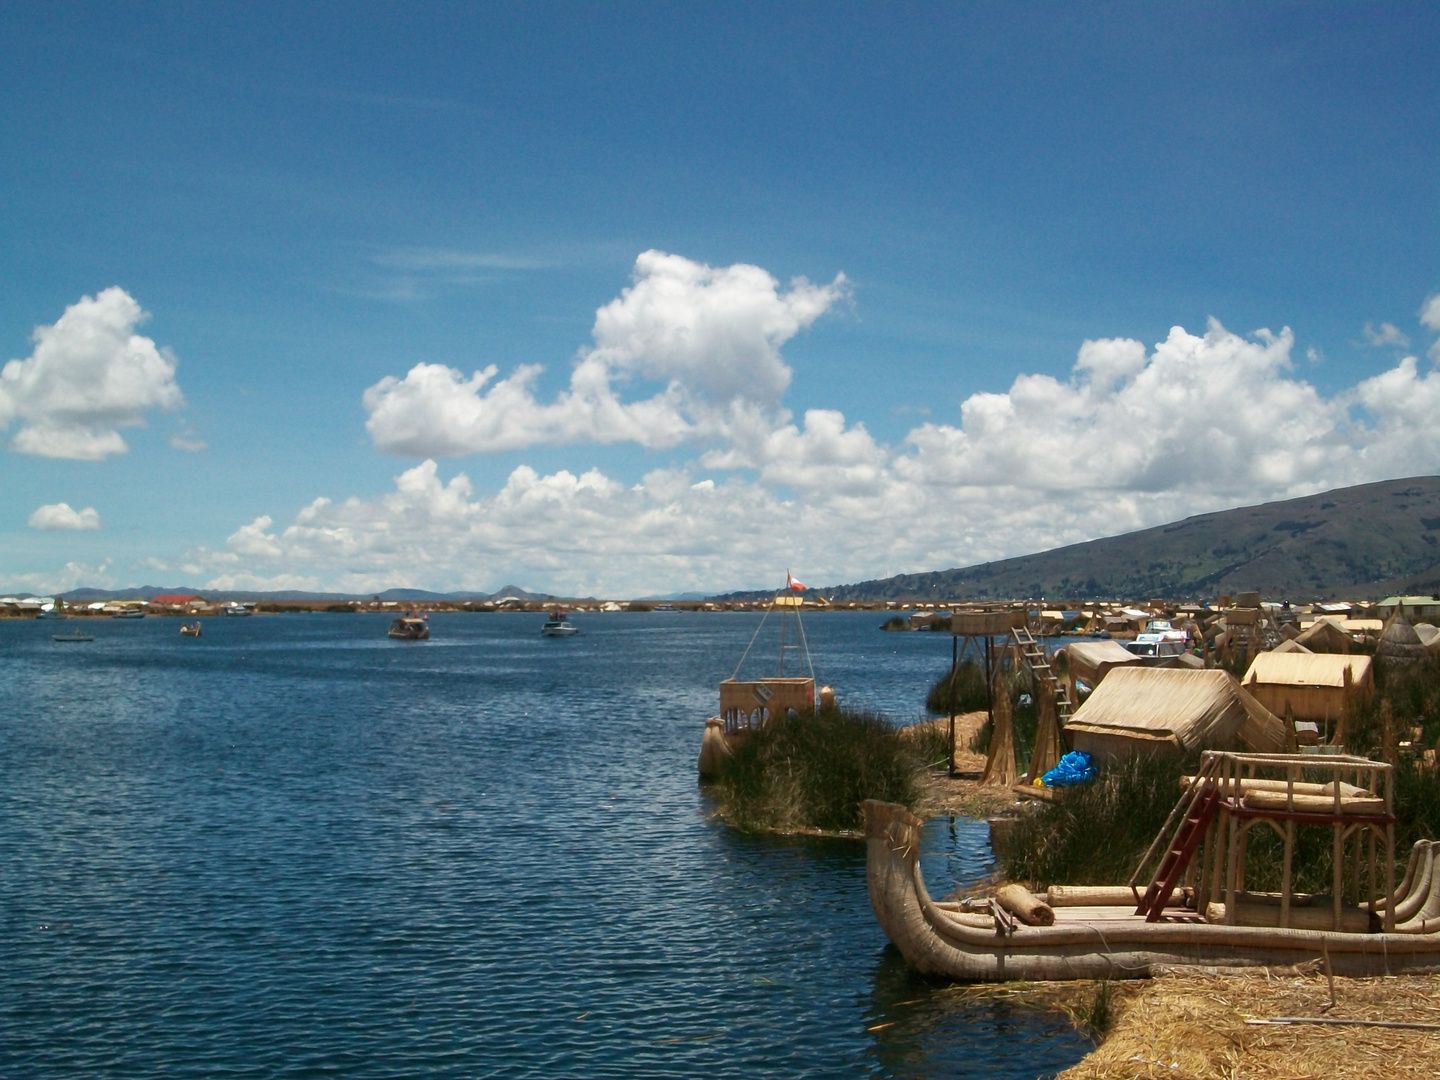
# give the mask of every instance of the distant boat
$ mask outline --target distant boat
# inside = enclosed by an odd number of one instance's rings
[[[678,610],[673,603],[659,603],[652,610],[656,612],[673,612]]]
[[[77,629],[68,633],[51,635],[54,642],[66,643],[89,642],[94,640],[93,635],[86,634]]]
[[[146,615],[145,611],[139,607],[127,607],[122,610],[114,613],[111,618],[120,619],[143,619]]]
[[[203,632],[201,623],[197,621],[194,623],[182,623],[179,631],[182,636],[201,637]]]
[[[425,640],[429,638],[429,631],[428,624],[424,617],[411,613],[393,620],[388,630],[388,637],[399,640]]]
[[[224,615],[234,617],[244,617],[254,615],[253,605],[249,605],[232,602],[222,609]]]
[[[567,613],[561,609],[553,609],[540,631],[542,636],[553,637],[566,637],[575,635],[580,631],[568,621]]]

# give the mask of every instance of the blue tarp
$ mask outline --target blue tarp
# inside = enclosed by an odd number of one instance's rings
[[[1064,755],[1053,769],[1043,775],[1042,782],[1048,787],[1057,787],[1072,786],[1092,781],[1096,776],[1098,771],[1094,765],[1091,757],[1087,752],[1073,751]]]

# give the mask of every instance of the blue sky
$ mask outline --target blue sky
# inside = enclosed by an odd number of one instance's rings
[[[788,567],[824,583],[968,564],[1219,508],[1440,468],[1440,302],[1440,108],[1440,10],[1431,5],[876,6],[72,5],[0,7],[0,361],[18,361],[0,382],[0,586],[44,590],[83,584],[349,588],[529,588],[619,595],[765,585]],[[31,335],[59,323],[46,352]],[[524,364],[540,370],[496,392]]]

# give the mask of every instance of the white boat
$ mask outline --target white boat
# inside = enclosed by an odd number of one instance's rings
[[[565,637],[572,636],[578,633],[578,629],[569,622],[567,614],[563,609],[553,609],[540,631],[542,636],[551,637]]]
[[[243,617],[250,616],[254,614],[253,604],[244,604],[232,602],[223,607],[222,611],[225,616],[238,617]]]
[[[70,643],[89,642],[94,640],[93,635],[87,634],[77,629],[64,634],[58,634],[52,635],[52,639],[56,642],[65,643]]]
[[[1138,634],[1133,640],[1121,643],[1129,652],[1144,659],[1159,661],[1184,654],[1188,648],[1188,633],[1182,629],[1175,629],[1167,619],[1152,619],[1147,624],[1145,631]]]
[[[182,623],[179,631],[182,636],[201,637],[203,632],[202,625],[199,621],[192,623]]]
[[[146,617],[146,613],[141,607],[135,606],[129,606],[120,611],[114,613],[111,618],[118,619],[142,619]]]

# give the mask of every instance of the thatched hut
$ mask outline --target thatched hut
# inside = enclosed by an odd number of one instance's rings
[[[1294,640],[1313,653],[1349,653],[1355,651],[1356,645],[1354,638],[1340,625],[1339,621],[1328,617],[1322,617],[1302,632]]]
[[[1283,716],[1288,712],[1296,719],[1324,723],[1327,727],[1355,706],[1368,700],[1374,693],[1373,665],[1370,657],[1361,655],[1286,653],[1272,651],[1256,655],[1242,681],[1246,691],[1275,715]]]
[[[1065,729],[1074,749],[1088,752],[1098,760],[1111,760],[1139,753],[1189,754],[1205,749],[1234,749],[1240,746],[1256,752],[1284,752],[1287,742],[1283,722],[1250,696],[1229,673],[1218,669],[1200,670],[1142,667],[1122,667],[1109,671],[1101,685],[1073,715]]]
[[[1408,664],[1428,659],[1430,655],[1407,618],[1403,606],[1397,608],[1382,632],[1376,651],[1376,657],[1383,664]]]
[[[1057,651],[1066,658],[1069,698],[1072,703],[1078,701],[1077,682],[1082,683],[1092,692],[1108,672],[1116,667],[1137,665],[1141,664],[1141,659],[1113,640],[1094,641],[1074,642]]]
[[[1440,654],[1440,629],[1427,623],[1413,624],[1413,629],[1421,642],[1432,655]]]

